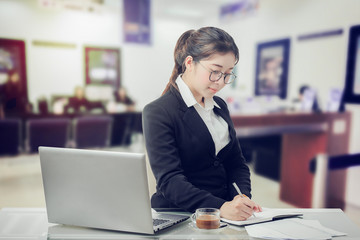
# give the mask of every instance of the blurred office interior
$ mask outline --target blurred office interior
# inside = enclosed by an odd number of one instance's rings
[[[241,145],[253,174],[254,198],[265,207],[340,207],[360,226],[360,193],[358,185],[360,168],[356,166],[328,171],[322,206],[313,204],[314,173],[310,170],[311,160],[320,154],[330,156],[360,154],[360,69],[360,1],[353,0],[173,0],[0,0],[0,207],[44,207],[40,170],[37,149],[39,145],[124,151],[145,152],[141,122],[141,112],[144,106],[160,96],[168,81],[173,67],[173,51],[178,37],[186,30],[209,26],[222,28],[232,35],[240,50],[240,60],[233,72],[237,75],[236,81],[218,93],[228,104]],[[151,190],[155,181],[149,176]],[[345,90],[353,86],[353,91]]]

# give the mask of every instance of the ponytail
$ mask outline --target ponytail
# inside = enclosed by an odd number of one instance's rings
[[[191,35],[196,30],[189,30],[187,31],[181,35],[176,44],[174,52],[174,58],[175,64],[170,78],[162,94],[163,95],[168,91],[169,91],[171,85],[177,89],[179,89],[178,88],[175,82],[179,75],[181,75],[185,70],[185,66],[184,62],[186,57],[187,57],[187,41]]]

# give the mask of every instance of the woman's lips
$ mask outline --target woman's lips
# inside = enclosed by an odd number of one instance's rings
[[[209,90],[215,93],[219,90],[212,88],[210,88],[209,86]]]

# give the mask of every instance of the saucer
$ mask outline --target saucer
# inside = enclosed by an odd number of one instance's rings
[[[201,229],[196,226],[196,224],[197,223],[191,222],[188,224],[194,229],[201,232],[206,233],[213,233],[220,232],[228,227],[228,224],[226,223],[220,222],[220,227],[216,229]]]

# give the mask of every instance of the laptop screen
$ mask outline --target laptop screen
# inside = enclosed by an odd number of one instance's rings
[[[152,218],[146,170],[145,154],[72,149],[44,147],[40,147],[39,152],[48,219],[49,223],[55,223],[80,226],[124,231],[153,234],[153,229]]]

